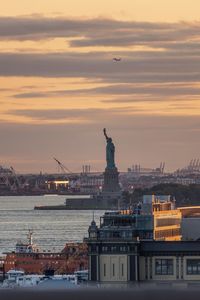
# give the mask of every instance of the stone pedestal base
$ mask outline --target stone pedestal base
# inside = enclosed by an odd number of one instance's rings
[[[109,194],[114,196],[117,195],[119,196],[120,192],[119,177],[119,173],[117,169],[117,168],[110,169],[106,168],[104,174],[104,182],[102,190],[103,195],[104,194]]]

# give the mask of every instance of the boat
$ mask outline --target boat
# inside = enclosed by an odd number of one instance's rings
[[[87,282],[89,279],[89,271],[87,270],[82,270],[74,272],[75,276],[77,277],[77,281],[80,282]]]
[[[6,273],[6,279],[4,280],[1,288],[7,288],[5,289],[14,288],[26,288],[43,289],[41,290],[48,289],[56,289],[73,288],[77,287],[78,283],[78,280],[77,275],[73,274],[74,275],[68,274],[70,275],[59,275],[49,276],[34,274],[28,275],[27,276],[23,270],[19,270],[13,269]]]
[[[20,241],[16,243],[15,251],[4,253],[6,256],[4,260],[4,272],[6,273],[13,269],[18,269],[24,271],[26,275],[31,274],[47,275],[50,276],[64,274],[72,274],[77,271],[84,270],[88,269],[88,252],[86,243],[67,243],[61,252],[56,252],[41,250],[33,241],[33,232],[29,230],[28,235],[28,241],[24,243],[25,242]]]

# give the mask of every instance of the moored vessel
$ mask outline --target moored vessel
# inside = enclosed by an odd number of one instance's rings
[[[28,241],[24,243],[25,242],[17,242],[15,249],[15,251],[5,253],[6,256],[4,262],[4,272],[6,273],[12,269],[23,270],[27,274],[53,275],[66,274],[72,274],[77,271],[88,269],[88,260],[87,245],[84,243],[67,243],[61,252],[42,251],[33,241],[33,232],[29,230],[28,237]]]

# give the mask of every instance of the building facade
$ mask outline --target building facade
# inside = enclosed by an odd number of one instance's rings
[[[89,236],[86,240],[88,245],[89,257],[89,280],[104,283],[112,283],[116,282],[127,283],[151,281],[173,281],[177,280],[182,281],[196,281],[200,280],[200,241],[181,241],[181,215],[180,211],[175,208],[174,202],[168,197],[145,196],[142,203],[138,206],[137,211],[120,211],[106,212],[100,219],[100,226],[98,227],[93,219],[88,231]]]
[[[89,280],[92,281],[104,283],[127,283],[157,281],[200,281],[200,242],[192,241],[148,241],[126,242],[122,243],[106,243],[89,244]]]

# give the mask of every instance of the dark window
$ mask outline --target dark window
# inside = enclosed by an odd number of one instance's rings
[[[91,248],[91,252],[96,252],[97,248],[96,250],[96,245],[92,245]]]
[[[124,275],[124,265],[122,263],[121,268],[122,273],[121,271],[122,278]]]
[[[104,264],[104,278],[106,275],[106,264]]]
[[[126,246],[120,246],[120,252],[126,252]]]
[[[108,252],[108,247],[107,246],[103,246],[102,248],[102,252]]]
[[[115,264],[111,265],[113,266],[113,276],[115,276]]]
[[[130,255],[130,281],[135,281],[136,280],[136,276],[135,263],[135,256],[134,255]]]
[[[96,281],[97,279],[97,265],[96,256],[92,255],[91,258],[91,281]]]
[[[117,246],[112,246],[111,248],[111,252],[117,252]]]
[[[158,275],[173,275],[173,259],[156,259],[155,262],[155,274]]]
[[[119,238],[120,237],[120,233],[118,231],[114,231],[113,234],[113,238]]]
[[[200,259],[188,259],[187,262],[187,275],[200,275]]]

